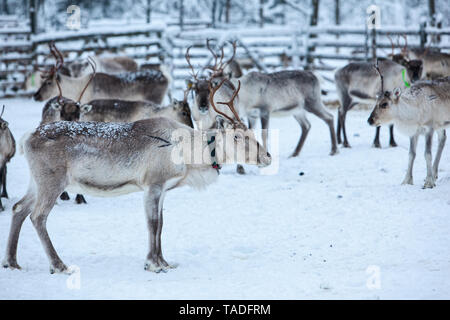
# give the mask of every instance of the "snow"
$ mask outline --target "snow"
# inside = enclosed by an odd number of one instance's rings
[[[328,156],[330,144],[327,126],[313,115],[307,115],[313,126],[299,158],[288,158],[299,137],[299,126],[293,118],[275,118],[270,121],[273,129],[279,129],[280,164],[278,174],[261,176],[257,168],[247,166],[248,175],[236,175],[234,166],[224,167],[217,183],[202,192],[187,188],[170,191],[166,197],[162,245],[166,260],[179,266],[167,273],[154,274],[143,270],[148,247],[148,236],[141,192],[111,199],[86,196],[87,205],[75,205],[74,194],[69,202],[58,200],[48,219],[49,234],[61,258],[79,272],[71,276],[49,273],[48,261],[30,220],[26,218],[19,241],[18,261],[24,270],[0,269],[0,299],[278,299],[351,299],[450,299],[449,213],[450,209],[450,150],[444,149],[437,187],[431,190],[421,189],[426,172],[422,155],[423,139],[419,143],[415,169],[415,186],[400,186],[407,164],[408,137],[397,135],[398,148],[387,148],[388,129],[382,128],[382,150],[370,148],[375,130],[366,124],[369,111],[351,111],[346,119],[352,149],[340,149],[338,156]],[[17,154],[8,166],[8,191],[11,199],[2,200],[6,210],[0,213],[0,253],[5,252],[11,217],[11,208],[26,192],[29,175],[24,156]],[[16,140],[38,125],[43,104],[24,99],[0,100],[0,105],[6,104],[4,119],[8,121]]]

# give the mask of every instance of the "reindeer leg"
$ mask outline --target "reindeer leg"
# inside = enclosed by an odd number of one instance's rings
[[[263,143],[263,147],[267,150],[268,150],[267,145],[268,147],[268,131],[269,125],[270,113],[267,111],[263,112],[261,109],[261,119],[260,117],[261,122],[262,136]]]
[[[434,131],[435,130],[431,129],[427,133],[425,137],[426,141],[425,148],[425,156],[427,168],[427,176],[423,188],[432,188],[436,186],[435,182],[433,169],[432,162],[432,142]]]
[[[1,197],[8,198],[9,198],[7,192],[6,185],[7,167],[6,163],[5,163],[2,169],[1,183],[2,183],[3,188],[2,190]]]
[[[397,147],[397,144],[394,138],[394,125],[390,125],[389,130],[390,128],[390,140],[389,145],[392,147]]]
[[[339,153],[337,145],[337,141],[335,132],[334,127],[334,122],[333,115],[329,112],[326,109],[320,100],[316,100],[312,106],[312,108],[305,104],[305,109],[310,112],[312,113],[321,119],[328,125],[330,133],[331,144],[331,148],[330,155],[334,155],[338,153]]]
[[[302,133],[298,143],[294,151],[290,157],[297,157],[300,152],[303,146],[310,129],[311,125],[309,121],[307,120],[306,116],[303,111],[302,113],[295,115],[294,116],[294,117],[302,128]]]
[[[3,260],[2,265],[5,268],[17,269],[21,269],[17,262],[17,248],[20,231],[23,223],[26,217],[31,213],[35,200],[35,196],[34,192],[30,187],[25,196],[18,202],[13,206],[12,213],[12,217],[5,259]]]
[[[438,169],[441,156],[445,145],[446,139],[446,133],[445,129],[441,129],[437,131],[438,135],[438,147],[433,166],[433,174],[436,181],[438,178]]]
[[[379,141],[380,131],[381,127],[379,126],[377,127],[376,128],[376,133],[373,143],[372,147],[377,148],[381,148],[380,139]]]
[[[62,194],[61,192],[60,199],[64,201],[70,200],[70,198],[67,192],[65,190]]]
[[[57,197],[64,188],[58,188],[55,193],[52,189],[41,190],[38,185],[38,187],[36,203],[30,218],[37,232],[48,258],[50,262],[50,273],[63,273],[67,272],[67,266],[62,261],[58,255],[49,237],[46,226],[47,218],[56,201]],[[46,185],[56,185],[51,183],[46,183]]]
[[[341,109],[339,107],[338,111],[337,120],[337,133],[336,131],[337,139],[337,143],[340,144],[342,143],[341,134],[341,117],[342,117],[341,113]]]
[[[413,166],[416,155],[416,151],[418,139],[419,134],[418,136],[417,132],[416,134],[411,137],[410,137],[409,158],[408,167],[406,175],[402,183],[403,185],[408,184],[413,184],[413,176],[412,174],[413,170]]]
[[[87,203],[83,195],[79,194],[77,194],[76,197],[75,202],[78,204],[85,204]]]
[[[350,145],[349,145],[346,133],[346,128],[345,124],[346,118],[347,110],[344,110],[341,116],[341,120],[340,118],[342,130],[343,136],[343,147],[348,148],[350,148]]]
[[[163,189],[160,185],[151,185],[144,199],[149,233],[149,246],[150,248],[144,268],[146,270],[158,273],[158,272],[165,271],[173,266],[169,265],[164,259],[162,255],[161,242],[161,235],[163,223],[163,218],[162,211],[165,191]]]

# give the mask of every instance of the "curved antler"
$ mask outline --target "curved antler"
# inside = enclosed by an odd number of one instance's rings
[[[94,60],[90,57],[88,57],[88,61],[91,66],[93,70],[93,72],[89,80],[86,85],[83,89],[78,99],[77,103],[81,103],[80,102],[87,88],[95,76],[96,74],[96,64]]]
[[[191,73],[193,74],[191,74],[195,81],[198,81],[197,75],[198,77],[198,71],[196,74],[194,68],[191,63],[190,56],[189,52],[192,47],[191,45],[190,47],[188,47],[186,51],[185,58],[192,72]]]
[[[378,73],[380,77],[381,81],[381,91],[384,95],[384,79],[382,74],[379,68],[378,64],[378,60],[377,58],[375,66],[374,67]]]
[[[224,83],[224,82],[228,80],[229,79],[224,78],[216,88],[212,88],[211,82],[209,82],[209,86],[210,90],[209,100],[211,105],[215,111],[217,113],[229,120],[234,124],[243,124],[237,112],[234,107],[234,100],[238,94],[240,90],[240,86],[241,84],[239,80],[238,81],[238,89],[234,90],[233,94],[231,98],[228,102],[218,102],[218,104],[227,105],[228,107],[235,117],[235,119],[234,119],[226,114],[218,110],[214,103],[214,96],[215,94]]]
[[[213,55],[215,59],[215,63],[213,67],[206,67],[213,71],[211,77],[221,76],[224,70],[233,60],[236,54],[237,45],[236,41],[231,42],[233,49],[232,57],[225,62],[223,62],[224,54],[224,46],[221,47],[221,56],[219,61],[217,63],[217,56],[209,46],[209,40],[207,40],[207,46],[210,51]]]

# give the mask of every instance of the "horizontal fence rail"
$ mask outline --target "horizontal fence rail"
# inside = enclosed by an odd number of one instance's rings
[[[24,81],[35,69],[54,64],[53,58],[49,54],[47,43],[53,40],[68,62],[83,56],[106,53],[126,55],[135,59],[140,63],[165,63],[171,71],[173,80],[172,89],[179,90],[185,87],[185,79],[191,76],[184,56],[187,47],[193,45],[191,52],[191,60],[194,66],[200,70],[213,61],[205,45],[207,38],[211,39],[217,48],[224,46],[226,56],[231,55],[230,46],[225,43],[231,40],[239,41],[236,58],[246,70],[252,68],[267,72],[287,68],[300,68],[329,71],[349,61],[370,61],[374,55],[382,57],[391,53],[391,43],[389,37],[402,48],[406,35],[409,48],[424,48],[432,37],[440,39],[431,47],[443,50],[450,49],[450,29],[426,28],[422,25],[417,27],[383,27],[373,31],[363,27],[346,26],[312,27],[288,26],[267,26],[263,28],[234,28],[229,25],[214,29],[200,22],[186,23],[193,28],[181,30],[168,22],[164,24],[155,23],[121,27],[114,29],[101,27],[76,31],[63,31],[34,35],[27,28],[17,27],[0,28],[0,97],[28,96],[33,93],[24,90]]]

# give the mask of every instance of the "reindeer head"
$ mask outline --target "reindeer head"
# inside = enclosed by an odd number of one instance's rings
[[[171,103],[173,110],[175,114],[174,120],[175,120],[188,126],[192,128],[194,127],[192,120],[191,113],[189,105],[187,101],[187,97],[185,94],[185,98],[183,101],[179,101],[175,99]]]
[[[264,147],[259,144],[253,131],[248,129],[246,125],[241,121],[237,112],[234,107],[234,101],[240,90],[240,80],[238,87],[233,93],[231,99],[227,102],[216,102],[219,104],[227,106],[233,115],[232,117],[221,111],[217,108],[213,97],[227,79],[223,79],[218,86],[214,87],[210,84],[210,88],[209,101],[212,107],[221,119],[218,132],[215,136],[216,149],[218,150],[217,155],[219,163],[238,163],[255,164],[261,167],[269,166],[271,162],[271,156]]]
[[[375,107],[368,119],[368,123],[373,126],[378,126],[392,123],[394,119],[394,114],[395,108],[398,104],[401,94],[401,89],[397,88],[392,92],[388,91],[384,91],[384,81],[383,76],[380,71],[378,65],[378,60],[375,68],[380,76],[381,82],[381,91],[378,95]]]
[[[67,98],[61,97],[54,97],[48,101],[45,105],[43,109],[42,116],[42,123],[47,123],[57,121],[78,121],[80,118],[80,107],[79,103]]]
[[[405,67],[408,77],[412,83],[418,80],[422,77],[423,68],[423,64],[422,60],[409,60],[409,51],[407,41],[407,36],[403,35],[405,43],[400,53],[395,53],[395,46],[393,41],[389,35],[387,35],[391,43],[392,49],[392,53],[389,55],[393,61]],[[399,36],[397,42],[397,46],[399,46]]]
[[[195,72],[194,68],[191,63],[189,51],[190,51],[191,47],[187,49],[185,57],[191,70],[192,79],[187,82],[188,87],[193,93],[194,99],[193,118],[198,122],[202,124],[203,120],[206,120],[209,125],[211,121],[210,106],[209,100],[211,83],[215,86],[219,84],[221,80],[226,77],[224,70],[231,62],[235,55],[236,47],[236,43],[233,43],[233,54],[231,58],[225,62],[223,62],[224,56],[224,51],[222,46],[220,59],[210,46],[210,40],[208,39],[206,44],[214,59],[214,65],[211,67],[207,67],[204,69],[209,69],[211,72],[210,76],[205,78],[199,78],[198,75],[199,72]],[[213,118],[212,122],[214,122]]]

